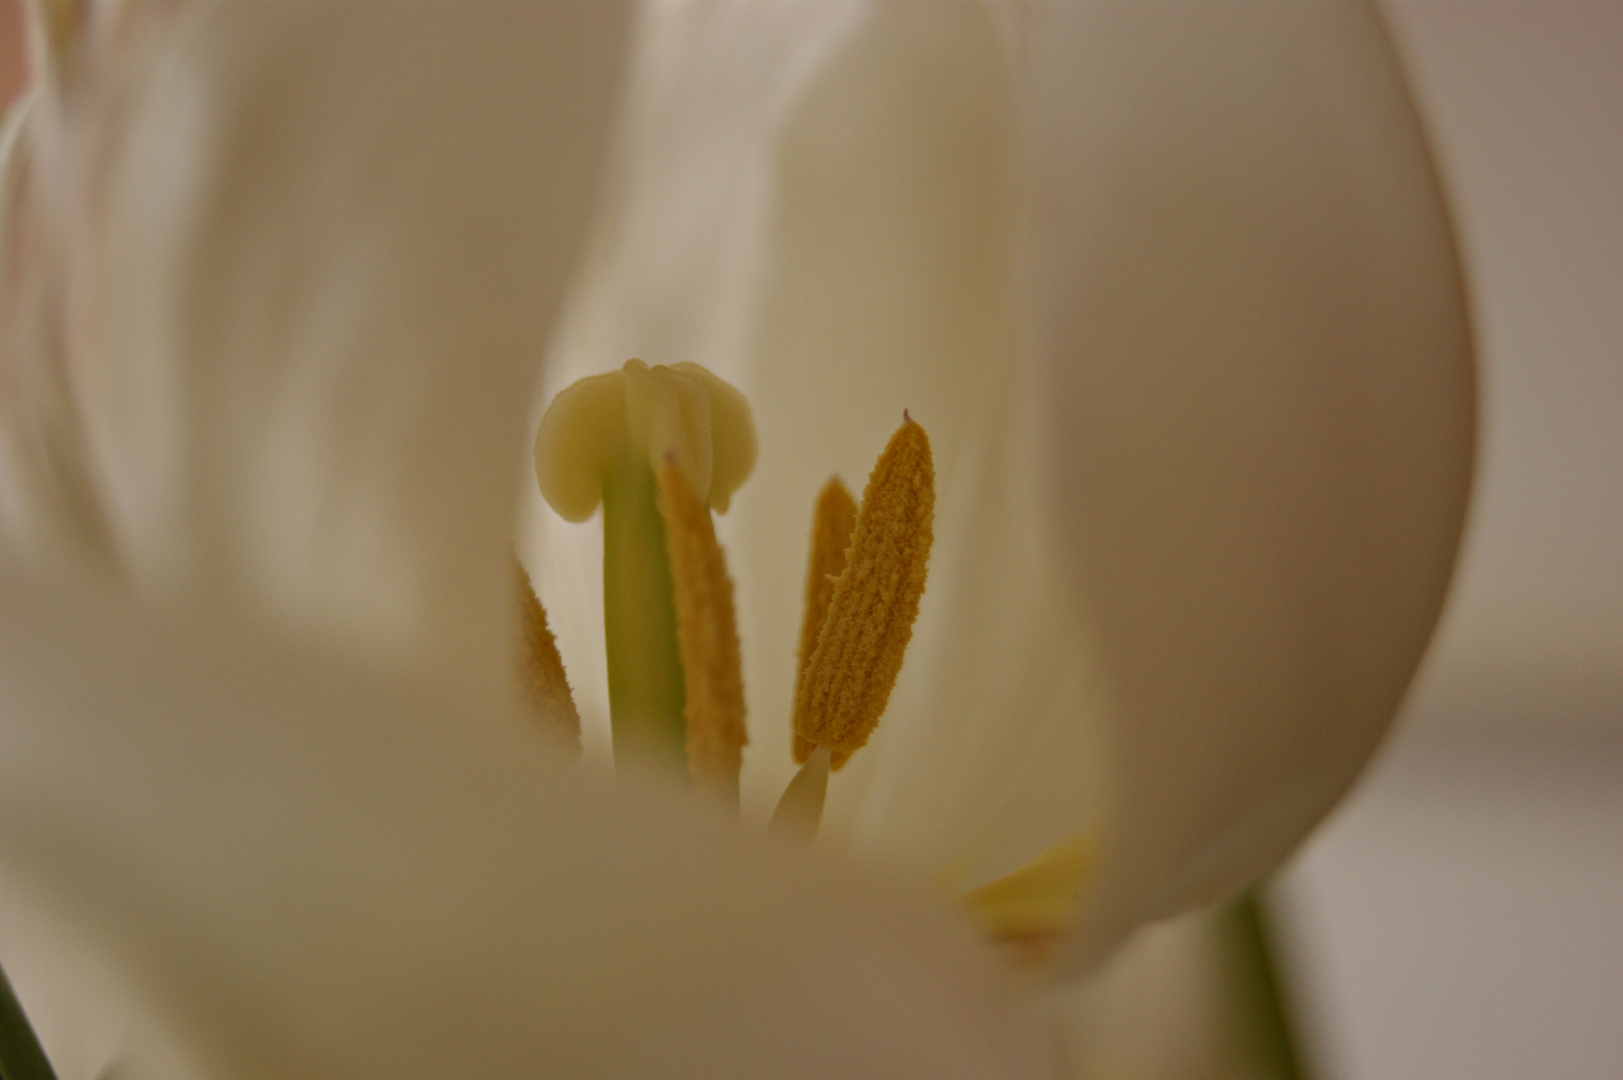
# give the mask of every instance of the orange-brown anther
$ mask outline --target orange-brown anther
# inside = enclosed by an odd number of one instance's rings
[[[731,582],[727,574],[723,554],[716,541],[710,509],[697,498],[681,471],[672,460],[664,462],[658,471],[658,506],[665,523],[673,589],[678,650],[683,671],[685,738],[689,769],[696,783],[736,804],[743,747],[747,742],[740,656]]]
[[[578,750],[580,734],[580,719],[570,691],[563,666],[543,608],[521,563],[515,558],[513,562],[520,614],[520,632],[518,644],[518,660],[519,676],[525,699],[538,719],[568,734]]]
[[[833,595],[835,581],[845,568],[848,550],[857,516],[857,504],[838,477],[832,477],[820,492],[815,508],[805,589],[804,615],[797,655],[798,661],[795,687],[797,698],[804,682],[805,672],[817,645]],[[793,738],[794,760],[801,765],[808,760],[816,745],[794,733]]]
[[[904,423],[891,438],[869,478],[852,535],[846,568],[835,582],[826,620],[797,692],[793,729],[800,740],[830,746],[836,768],[867,741],[883,713],[902,662],[924,587],[932,538],[934,496],[932,456],[925,431],[904,414]]]

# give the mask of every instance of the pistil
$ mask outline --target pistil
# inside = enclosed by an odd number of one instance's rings
[[[628,457],[603,478],[605,642],[611,723],[617,759],[630,755],[680,762],[685,754],[684,677],[677,645],[676,622],[665,525],[657,507],[657,487],[653,473],[645,462]]]
[[[736,792],[737,752],[743,741],[743,712],[730,588],[710,523],[710,511],[722,511],[753,467],[756,443],[750,408],[736,390],[698,365],[650,366],[631,359],[621,371],[582,380],[561,391],[543,415],[535,446],[537,476],[544,498],[566,520],[584,522],[602,505],[604,537],[604,603],[610,715],[618,765],[634,760],[685,764],[706,786]],[[731,674],[724,659],[731,640]]]

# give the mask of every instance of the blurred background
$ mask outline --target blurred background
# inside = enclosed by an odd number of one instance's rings
[[[1442,626],[1393,738],[1359,789],[1257,901],[1147,931],[1095,982],[1059,995],[1066,1016],[1065,1051],[1078,1074],[1124,1080],[1311,1076],[1318,1080],[1617,1079],[1623,1071],[1623,398],[1623,3],[1604,0],[1381,0],[1432,141],[1455,217],[1474,308],[1482,387],[1479,472],[1462,560]],[[23,78],[14,0],[0,0],[0,97],[8,98]]]

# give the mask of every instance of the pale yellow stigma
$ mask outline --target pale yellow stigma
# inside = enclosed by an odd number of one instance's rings
[[[737,635],[732,586],[715,533],[709,509],[699,500],[675,461],[667,461],[657,470],[659,511],[664,519],[676,617],[676,634],[685,688],[685,746],[690,773],[698,786],[715,792],[736,806],[743,747],[747,742],[739,640]]]
[[[924,587],[933,533],[934,479],[929,440],[922,428],[904,415],[904,423],[891,438],[869,478],[853,530],[845,569],[835,582],[821,633],[798,687],[794,712],[794,732],[800,741],[829,746],[836,769],[869,738],[885,708],[902,663]]]
[[[544,414],[534,443],[535,470],[544,499],[566,520],[583,523],[601,503],[604,479],[638,460],[656,473],[667,460],[675,463],[699,500],[721,514],[727,510],[731,497],[753,470],[758,446],[750,407],[739,391],[696,363],[649,366],[633,358],[619,371],[582,379],[556,395]]]
[[[848,549],[857,516],[856,502],[839,478],[835,477],[829,480],[820,493],[815,507],[805,588],[804,614],[797,657],[798,661],[795,688],[797,698],[804,683],[805,672],[815,650],[827,616],[836,580],[845,569]],[[796,763],[805,764],[817,745],[795,734],[793,738],[793,753]]]
[[[520,614],[518,650],[518,672],[523,695],[538,720],[564,732],[578,751],[580,735],[580,719],[569,688],[564,668],[542,606],[521,563],[515,557],[513,565]]]

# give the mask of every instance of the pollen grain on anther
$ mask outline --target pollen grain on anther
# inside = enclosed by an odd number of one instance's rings
[[[830,746],[835,769],[867,741],[883,712],[902,663],[925,584],[933,533],[934,477],[929,440],[922,427],[904,415],[904,424],[894,433],[870,475],[851,536],[846,567],[834,583],[826,619],[797,690],[793,724],[798,741]]]
[[[519,611],[518,674],[525,699],[534,714],[542,723],[554,726],[567,735],[578,752],[580,736],[580,721],[554,637],[549,628],[545,611],[522,564],[514,557],[513,567]]]
[[[803,684],[806,668],[816,648],[833,597],[835,581],[844,570],[858,511],[856,502],[838,476],[831,478],[820,492],[814,508],[811,542],[805,585],[804,613],[797,653],[796,692],[797,698]],[[793,756],[797,764],[805,764],[817,745],[795,734],[793,738]]]
[[[739,641],[737,635],[732,584],[726,570],[724,556],[716,540],[710,510],[696,496],[677,464],[667,459],[657,471],[659,509],[665,523],[676,616],[677,645],[685,684],[684,722],[688,765],[695,782],[736,805],[743,747],[747,742]]]

